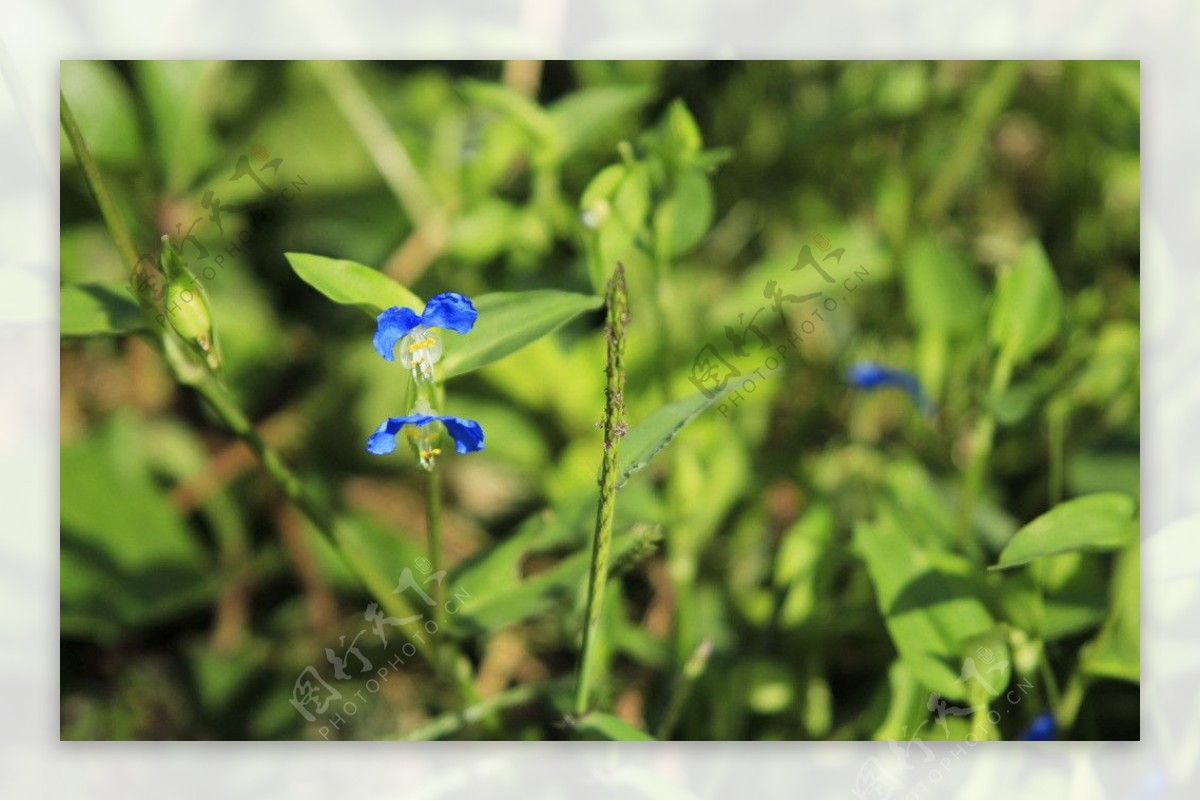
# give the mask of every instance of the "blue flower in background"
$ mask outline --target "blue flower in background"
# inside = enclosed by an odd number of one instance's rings
[[[874,362],[859,362],[852,366],[847,373],[847,380],[854,386],[868,390],[891,387],[896,387],[905,391],[912,399],[919,410],[924,414],[933,412],[933,404],[925,394],[916,375],[910,372],[886,367]]]
[[[396,435],[404,428],[416,447],[421,466],[427,470],[432,470],[435,458],[442,453],[438,446],[443,430],[453,439],[457,453],[464,454],[481,450],[484,446],[484,433],[479,423],[473,420],[454,416],[432,414],[418,408],[414,413],[401,417],[389,417],[368,440],[367,449],[371,454],[384,455],[392,453],[396,448]]]
[[[1041,713],[1017,739],[1024,741],[1049,741],[1054,739],[1057,727],[1052,713],[1048,711]]]
[[[442,342],[436,329],[448,329],[463,335],[472,329],[478,315],[473,303],[461,294],[449,292],[432,296],[419,316],[412,308],[393,306],[379,313],[373,344],[376,350],[385,360],[394,361],[397,342],[400,346],[400,359],[402,366],[413,371],[414,378],[434,381],[434,366],[442,357]]]

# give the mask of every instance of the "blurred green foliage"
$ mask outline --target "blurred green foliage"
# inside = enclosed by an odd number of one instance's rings
[[[139,307],[156,289],[131,280],[96,211],[69,141],[62,145],[61,602],[62,738],[389,738],[393,737],[775,739],[1014,739],[1042,710],[1053,710],[1063,739],[1137,739],[1139,720],[1139,76],[1136,62],[805,62],[355,63],[63,62],[61,88],[138,244],[155,263],[166,233],[205,291],[230,392],[316,495],[339,512],[338,540],[326,541],[142,336],[152,328]],[[368,603],[398,617],[412,608],[391,588],[424,554],[420,471],[407,458],[370,458],[364,440],[386,416],[405,414],[405,374],[372,352],[373,313],[449,289],[479,299],[479,329],[448,352],[447,412],[480,420],[488,437],[483,453],[445,459],[448,629],[474,700],[416,656],[397,666],[399,634],[385,647],[369,631]],[[598,297],[616,261],[625,263],[630,287],[627,418],[596,712],[563,726],[579,642],[602,442],[604,343]],[[289,701],[307,666],[359,703],[340,728],[306,720]],[[866,360],[913,372],[936,408],[924,415],[900,391],[851,387],[845,369]],[[337,680],[329,661],[367,627],[360,651],[375,669]],[[703,360],[737,376],[710,397],[700,392]]]

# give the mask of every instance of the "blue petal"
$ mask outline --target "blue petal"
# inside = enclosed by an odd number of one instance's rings
[[[452,330],[460,334],[464,334],[471,330],[479,314],[469,299],[458,293],[448,292],[436,295],[428,301],[421,317],[420,322],[427,327],[434,327]]]
[[[873,362],[861,362],[852,366],[847,373],[847,379],[851,384],[864,389],[874,389],[891,386],[900,388],[908,394],[922,413],[928,414],[933,411],[933,404],[925,394],[916,375],[908,371],[892,369]]]
[[[1026,741],[1046,741],[1053,740],[1056,732],[1056,724],[1052,713],[1048,712],[1043,712],[1031,723],[1029,727],[1024,733],[1020,735],[1019,739]]]
[[[377,330],[374,336],[373,343],[375,349],[383,358],[389,361],[394,361],[394,349],[397,342],[414,327],[421,323],[421,317],[410,308],[393,306],[380,313],[377,318]]]
[[[455,442],[456,451],[461,454],[482,450],[484,442],[484,433],[479,423],[473,420],[452,416],[438,416]]]
[[[384,455],[392,453],[396,448],[396,434],[406,425],[423,425],[436,418],[429,415],[418,414],[401,417],[389,417],[368,440],[367,449],[371,454]]]
[[[867,389],[879,387],[895,381],[896,377],[894,372],[874,362],[861,362],[852,366],[848,372],[848,380],[856,386]]]

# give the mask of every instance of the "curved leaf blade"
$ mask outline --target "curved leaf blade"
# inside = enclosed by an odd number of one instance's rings
[[[666,447],[690,421],[733,390],[732,382],[724,390],[709,397],[702,393],[697,393],[684,399],[660,407],[631,429],[622,443],[617,462],[617,489],[622,488],[633,474],[647,466],[654,456]]]
[[[473,300],[479,316],[474,327],[466,336],[446,335],[443,339],[445,354],[441,367],[442,378],[446,379],[467,373],[503,358],[550,333],[582,314],[599,308],[603,302],[602,297],[554,290],[536,290],[522,292],[485,294]]]
[[[422,300],[408,289],[388,276],[370,267],[343,259],[336,259],[313,254],[285,253],[286,257],[293,270],[301,279],[336,303],[356,306],[374,318],[384,309],[394,306],[408,307],[420,312],[424,305]]]
[[[1132,497],[1119,493],[1096,493],[1061,503],[1018,530],[1001,553],[999,560],[991,569],[1003,569],[1022,565],[1041,557],[1076,551],[1101,551],[1118,549],[1128,544],[1133,536],[1132,522],[1135,506]]]
[[[101,335],[124,335],[148,329],[149,323],[137,304],[120,284],[89,283],[63,286],[60,292],[60,335],[64,337],[83,337]]]
[[[1001,275],[997,284],[995,304],[991,312],[989,332],[991,342],[1003,351],[1017,364],[1024,363],[1049,343],[1058,332],[1062,314],[1062,293],[1050,262],[1040,243],[1034,241],[1025,245],[1013,266]]]

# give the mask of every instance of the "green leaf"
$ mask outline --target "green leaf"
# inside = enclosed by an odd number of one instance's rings
[[[709,180],[702,171],[689,169],[682,173],[671,194],[660,203],[654,215],[655,249],[660,260],[667,261],[691,248],[701,241],[708,231],[714,212],[713,195]]]
[[[699,127],[683,100],[677,99],[671,103],[665,118],[665,127],[672,150],[685,160],[689,159],[699,153],[703,143],[702,137]]]
[[[981,282],[969,263],[961,254],[944,249],[931,237],[923,237],[913,244],[905,256],[902,273],[908,318],[922,331],[936,331],[952,334],[963,334],[977,328],[983,312],[984,290]]]
[[[114,283],[91,283],[62,286],[60,296],[60,335],[64,337],[82,337],[100,335],[123,335],[149,329],[149,323],[141,309],[122,285]]]
[[[622,115],[628,114],[644,106],[653,96],[653,89],[648,86],[629,86],[611,85],[585,88],[572,93],[555,102],[547,111],[547,116],[556,129],[562,149],[560,157],[566,159],[616,125]]]
[[[1050,263],[1039,242],[1031,241],[1025,245],[1013,266],[1000,274],[996,289],[996,297],[990,320],[990,339],[1015,365],[1025,362],[1051,341],[1059,329],[1062,313],[1062,300],[1061,291]]]
[[[978,638],[994,630],[995,622],[977,593],[983,579],[967,561],[951,553],[925,550],[911,533],[909,525],[898,525],[885,501],[876,520],[855,526],[854,543],[864,560],[874,588],[878,606],[901,658],[917,678],[930,689],[949,699],[969,700],[977,688],[965,679],[965,659],[972,656]]]
[[[654,741],[654,737],[615,716],[599,712],[590,712],[574,722],[575,731],[584,739],[623,741]]]
[[[466,335],[444,336],[443,341],[445,355],[439,372],[446,379],[470,372],[507,356],[550,333],[582,314],[599,308],[603,301],[601,297],[554,290],[535,290],[523,292],[486,294],[472,300],[479,314],[475,327]]]
[[[734,387],[730,383],[724,390],[709,397],[702,393],[697,393],[684,399],[660,407],[631,429],[622,443],[617,462],[617,489],[622,488],[633,474],[647,466],[654,456],[666,447],[690,421],[727,395]]]
[[[420,298],[399,283],[375,269],[344,259],[336,259],[312,254],[286,253],[286,257],[292,268],[301,279],[336,303],[356,306],[374,318],[384,309],[394,306],[408,307],[420,312],[424,305]]]
[[[127,629],[149,625],[207,605],[226,578],[211,570],[208,558],[152,476],[142,454],[141,431],[132,419],[123,415],[81,441],[64,444],[60,452],[61,507],[60,602],[63,633],[110,642]]]
[[[1128,544],[1133,533],[1132,520],[1135,507],[1133,499],[1120,493],[1097,493],[1061,503],[1020,529],[1004,549],[997,563],[990,569],[1003,569],[1024,564],[1041,557],[1076,551],[1097,551],[1118,549]]]
[[[135,104],[129,88],[111,63],[98,61],[62,60],[61,65],[60,87],[70,106],[89,149],[96,160],[102,164],[123,167],[133,166],[142,158],[142,145]],[[61,161],[65,164],[75,163],[76,156],[64,132],[60,131],[60,144]]]

